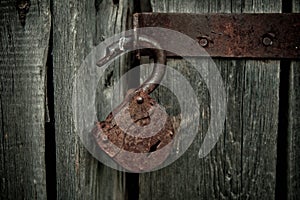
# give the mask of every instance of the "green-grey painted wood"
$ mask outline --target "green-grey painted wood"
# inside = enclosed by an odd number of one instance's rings
[[[22,28],[15,5],[15,1],[0,1],[0,108],[0,174],[1,179],[0,188],[0,199],[46,199],[46,180],[45,157],[45,87],[46,67],[51,21],[49,1],[41,0],[43,1],[32,0],[30,9],[26,19],[26,25]]]
[[[207,157],[200,160],[197,156],[201,143],[208,125],[209,116],[206,111],[207,107],[202,107],[200,113],[204,113],[200,122],[200,131],[190,148],[183,156],[170,166],[159,171],[140,175],[139,185],[140,189],[140,199],[237,199],[275,199],[276,159],[276,147],[278,119],[279,95],[279,76],[280,68],[278,61],[216,60],[215,60],[224,80],[227,96],[228,108],[225,126],[225,131],[212,151]],[[281,1],[273,0],[214,1],[208,0],[203,1],[189,0],[185,1],[171,0],[151,0],[153,12],[171,12],[208,13],[219,12],[226,13],[281,12]],[[195,87],[200,101],[208,104],[209,98],[206,89],[202,82],[183,61],[169,59],[168,64],[186,75]],[[161,102],[166,102],[172,107],[171,97],[162,92],[158,96]]]
[[[300,62],[292,62],[291,66],[290,77],[289,103],[288,124],[288,138],[287,142],[288,146],[288,170],[287,179],[288,195],[288,199],[300,199],[300,186],[299,182],[300,178],[300,139],[299,135],[300,127],[299,121],[300,123],[300,93],[299,89],[300,83]]]
[[[53,7],[54,18],[53,23],[54,40],[53,49],[54,75],[55,109],[55,123],[57,168],[57,199],[103,199],[107,200],[116,199],[124,199],[126,195],[125,186],[125,174],[109,168],[105,166],[92,157],[90,153],[86,150],[81,141],[74,128],[74,124],[71,105],[72,99],[73,79],[81,63],[91,50],[95,46],[107,38],[126,29],[131,22],[130,16],[132,15],[132,2],[127,0],[120,0],[118,4],[113,4],[112,0],[81,1],[69,0],[71,1],[54,0]],[[107,116],[101,116],[101,110],[105,108],[109,100],[106,94],[112,90],[114,82],[123,72],[126,67],[124,58],[120,62],[116,62],[104,77],[106,84],[101,84],[104,80],[99,81],[99,88],[97,100],[99,118],[103,119]]]
[[[288,195],[288,199],[292,200],[300,198],[300,182],[299,184],[300,178],[300,138],[299,134],[300,130],[300,88],[299,90],[300,84],[300,62],[293,61],[291,64],[290,76],[289,93],[289,103],[288,108],[289,106],[288,121],[288,138],[287,142],[288,146],[288,170],[287,179]],[[300,0],[293,0],[292,12],[299,13],[300,11]]]

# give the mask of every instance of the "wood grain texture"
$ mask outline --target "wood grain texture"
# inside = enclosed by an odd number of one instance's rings
[[[287,177],[288,195],[288,199],[300,199],[300,186],[299,182],[300,178],[300,139],[299,135],[300,127],[300,92],[299,88],[300,84],[300,62],[292,62],[291,67],[290,76],[289,105],[288,120],[289,118],[288,127],[288,172]]]
[[[25,27],[22,26],[17,13],[15,5],[15,1],[0,1],[0,113],[0,175],[1,179],[0,188],[0,199],[46,199],[46,180],[45,157],[45,89],[46,65],[51,24],[49,2],[44,0],[40,1],[32,0],[30,9],[27,15]]]
[[[226,89],[228,106],[224,133],[210,154],[203,159],[199,159],[197,155],[208,125],[209,114],[204,115],[200,121],[200,131],[190,148],[183,156],[170,166],[159,171],[140,175],[140,199],[249,199],[275,199],[276,159],[276,147],[278,119],[279,95],[279,74],[280,70],[278,61],[216,60],[215,61],[223,77]],[[153,12],[170,12],[209,13],[218,12],[227,13],[277,12],[281,12],[281,1],[269,0],[222,1],[212,0],[199,1],[193,0],[184,1],[172,0],[152,0],[151,3]],[[167,63],[187,76],[193,85],[203,82],[190,72],[193,71],[182,61],[169,59]],[[195,90],[201,102],[209,102],[209,94],[205,92],[205,85],[199,84]],[[165,101],[170,98],[166,93],[159,93],[158,97]],[[204,105],[200,113],[207,110]]]
[[[300,178],[300,138],[299,134],[300,130],[300,88],[299,90],[300,82],[300,62],[292,61],[290,71],[289,96],[289,102],[288,108],[289,106],[288,117],[288,138],[287,142],[288,146],[288,171],[287,175],[288,199],[292,200],[300,198],[300,182],[299,184]],[[300,11],[300,0],[293,0],[292,8],[292,12],[299,13]]]
[[[54,37],[53,51],[54,73],[55,111],[56,154],[57,158],[57,199],[124,199],[126,195],[125,186],[125,174],[106,167],[95,159],[87,152],[74,128],[74,122],[72,108],[72,94],[74,77],[82,62],[94,46],[117,33],[126,29],[129,22],[132,11],[132,6],[131,1],[121,0],[115,3],[110,0],[82,1],[69,0],[71,1],[54,0],[53,8],[54,18],[53,22],[54,26]],[[114,81],[119,78],[124,69],[125,58],[117,62],[107,72],[103,79],[99,80],[99,94],[97,97],[97,108],[99,112],[99,119],[107,117],[101,115],[101,110],[105,108],[109,100],[106,94],[112,90]]]

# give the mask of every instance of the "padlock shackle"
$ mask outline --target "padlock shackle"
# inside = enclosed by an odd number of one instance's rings
[[[145,82],[141,84],[141,86],[137,89],[141,89],[144,91],[149,94],[155,90],[159,85],[163,78],[165,74],[166,68],[166,54],[157,41],[154,40],[147,37],[143,37],[141,35],[138,39],[140,45],[141,43],[142,47],[153,48],[155,52],[155,62],[153,70],[151,74]],[[151,45],[147,47],[146,44]]]
[[[132,39],[135,37],[122,37],[116,42],[107,47],[106,51],[106,55],[97,62],[97,66],[101,67],[102,66],[113,59],[119,56],[123,53],[131,49],[135,46],[135,49],[139,49],[148,48],[154,49],[155,53],[155,62],[153,70],[151,74],[136,90],[137,91],[142,90],[148,94],[149,94],[155,90],[163,79],[166,69],[166,54],[157,41],[147,36],[138,36],[136,40]]]

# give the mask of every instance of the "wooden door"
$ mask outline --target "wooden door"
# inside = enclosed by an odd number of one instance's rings
[[[137,199],[141,200],[174,199],[299,199],[300,163],[299,149],[300,143],[299,131],[300,113],[299,108],[300,92],[299,87],[300,67],[298,61],[222,59],[214,59],[223,79],[227,95],[227,115],[223,134],[211,153],[203,159],[199,159],[197,154],[209,122],[209,113],[207,107],[200,108],[203,115],[200,122],[200,130],[192,145],[182,157],[169,166],[158,171],[141,174],[132,174],[117,171],[107,167],[93,158],[83,145],[75,129],[71,103],[74,77],[82,61],[96,45],[117,33],[132,28],[132,15],[136,12],[216,13],[267,13],[300,12],[300,0],[183,0],[96,0],[92,1],[32,0],[23,26],[20,20],[16,6],[30,1],[13,1],[1,0],[0,5],[0,33],[1,37],[0,78],[0,174],[1,178],[0,191],[0,199]],[[104,109],[109,99],[105,94],[109,93],[120,76],[130,68],[132,60],[130,54],[114,62],[99,86],[99,110]],[[179,59],[168,59],[168,65],[184,74],[196,89],[199,101],[209,103],[209,94],[199,76],[195,76],[186,62]],[[166,105],[172,106],[173,100],[163,87],[155,92],[154,96]]]

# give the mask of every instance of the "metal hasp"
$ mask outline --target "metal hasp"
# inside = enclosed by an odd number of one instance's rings
[[[294,13],[289,14],[285,13],[253,14],[194,14],[172,13],[135,13],[133,23],[135,28],[150,27],[160,27],[175,30],[187,35],[197,41],[208,53],[212,57],[239,58],[266,58],[279,59],[283,58],[290,59],[300,59],[300,14]],[[176,56],[169,51],[166,56]],[[168,36],[164,34],[165,39],[168,40]],[[145,51],[140,54],[145,54]]]

